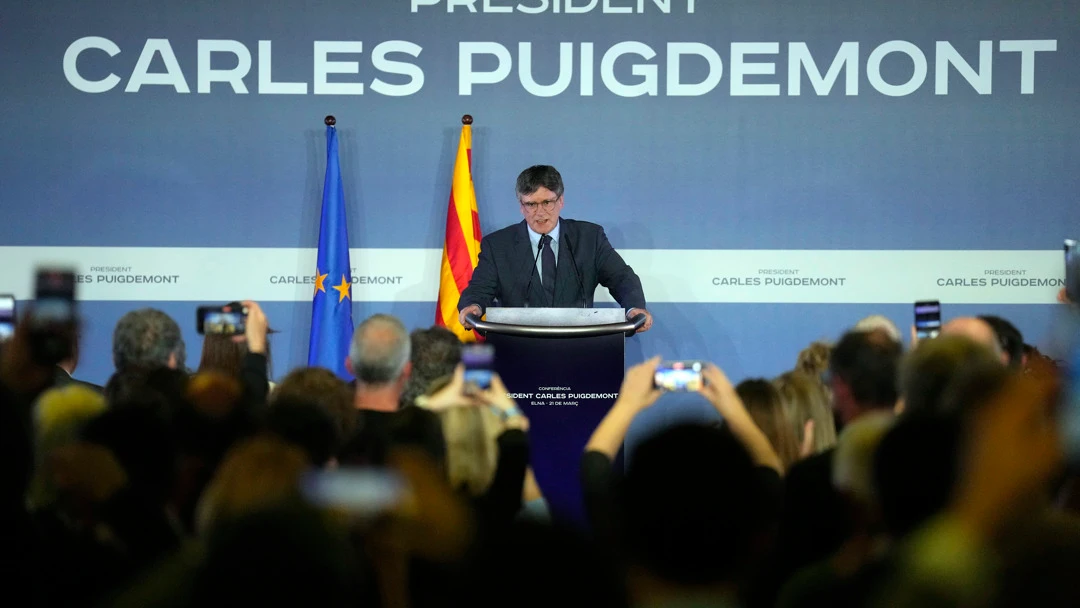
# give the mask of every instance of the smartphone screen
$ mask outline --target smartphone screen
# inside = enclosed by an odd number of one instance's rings
[[[669,391],[699,391],[704,384],[702,373],[703,366],[700,361],[673,361],[660,363],[654,375],[654,385],[658,388]]]
[[[16,321],[15,306],[15,299],[13,295],[0,295],[0,342],[7,341],[13,335]]]
[[[408,488],[405,481],[397,474],[383,469],[356,467],[317,471],[310,473],[302,479],[301,488],[303,495],[312,503],[318,506],[336,508],[358,515],[376,515],[395,508],[405,500]]]
[[[487,344],[470,344],[462,347],[462,362],[465,368],[464,377],[467,392],[471,390],[485,390],[491,386],[491,381],[494,370],[494,347]]]
[[[52,326],[69,324],[75,320],[75,276],[74,271],[49,269],[38,270],[36,277],[35,300],[31,309],[30,316],[32,325],[39,328]]]
[[[1066,293],[1070,301],[1074,303],[1080,303],[1080,250],[1080,246],[1077,241],[1070,239],[1064,240],[1065,266],[1065,285]]]
[[[914,306],[914,312],[916,335],[918,339],[926,339],[935,338],[940,334],[941,326],[941,307],[939,301],[917,301]]]
[[[226,311],[224,305],[214,307],[198,307],[197,312],[197,330],[199,334],[210,335],[243,335],[246,330],[246,321],[247,311],[243,309]]]

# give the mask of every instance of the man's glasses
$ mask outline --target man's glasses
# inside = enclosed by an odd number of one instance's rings
[[[519,203],[529,212],[532,213],[536,212],[538,208],[542,208],[545,211],[551,211],[560,198],[556,197],[557,198],[536,202],[523,202]]]

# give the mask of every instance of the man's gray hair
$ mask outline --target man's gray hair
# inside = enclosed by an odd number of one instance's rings
[[[853,329],[856,331],[861,331],[868,332],[876,330],[884,331],[890,338],[899,343],[902,343],[902,334],[898,327],[888,318],[879,314],[875,314],[866,317],[857,322]]]
[[[349,352],[350,370],[360,383],[371,385],[384,385],[396,381],[403,373],[410,359],[411,347],[409,334],[403,323],[394,316],[385,314],[375,314],[358,325],[354,333]]]
[[[145,308],[128,312],[118,322],[113,333],[113,359],[116,370],[121,370],[133,367],[167,367],[171,356],[175,356],[176,369],[184,369],[186,354],[185,345],[179,325],[167,314],[157,309]]]

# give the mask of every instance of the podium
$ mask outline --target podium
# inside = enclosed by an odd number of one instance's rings
[[[580,463],[585,444],[618,396],[624,374],[624,341],[646,322],[643,314],[627,322],[623,308],[489,308],[484,321],[471,315],[467,318],[495,349],[495,369],[530,422],[531,466],[553,517],[566,523],[583,524],[585,520],[580,479]]]

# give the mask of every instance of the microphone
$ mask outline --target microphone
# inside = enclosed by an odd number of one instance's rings
[[[529,277],[524,296],[525,303],[525,307],[529,307],[529,296],[533,275],[536,271],[536,267],[537,261],[542,251],[544,245],[549,236],[545,234],[540,237],[537,249],[537,252],[530,270]]]
[[[575,274],[583,300],[582,308],[586,308],[587,302],[587,297],[585,293],[582,278],[577,266],[570,244],[569,238],[562,239],[567,247],[567,252],[573,266]]]

